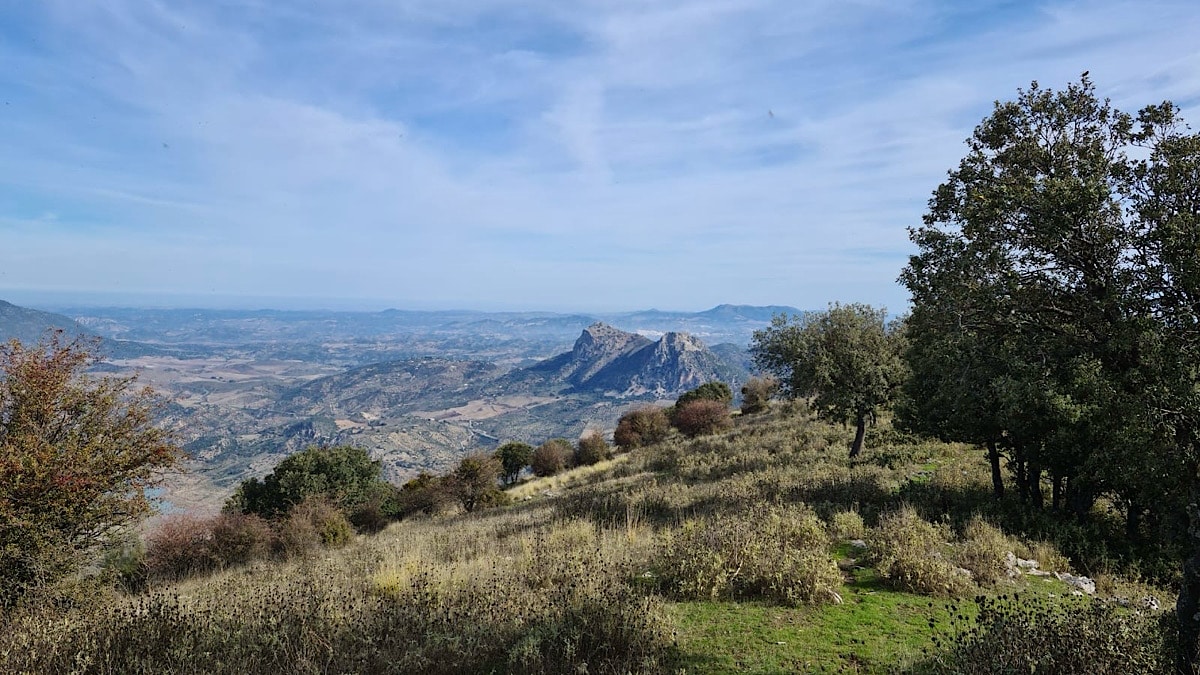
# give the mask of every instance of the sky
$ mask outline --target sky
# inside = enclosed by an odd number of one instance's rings
[[[28,304],[381,309],[388,307],[587,311],[643,309],[701,310],[722,302],[820,308],[833,301],[865,302],[902,311],[908,296],[895,280],[912,252],[906,228],[919,223],[931,192],[965,153],[964,141],[997,100],[1010,100],[1033,80],[1057,90],[1089,71],[1099,93],[1128,111],[1169,98],[1200,125],[1200,2],[979,2],[892,0],[0,0],[0,299]]]

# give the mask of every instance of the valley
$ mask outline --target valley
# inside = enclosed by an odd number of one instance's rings
[[[400,483],[422,472],[441,472],[472,450],[490,450],[508,439],[536,443],[555,437],[574,439],[592,430],[610,434],[622,412],[648,402],[671,403],[680,392],[716,378],[737,388],[748,374],[747,342],[775,313],[799,313],[795,308],[722,305],[701,313],[645,311],[600,315],[463,311],[423,312],[392,310],[380,312],[259,311],[62,307],[54,313],[13,306],[0,317],[0,338],[19,337],[27,342],[53,328],[63,328],[65,337],[91,336],[107,358],[93,367],[98,374],[135,377],[162,395],[161,418],[191,455],[185,473],[172,477],[161,496],[173,509],[212,513],[242,480],[265,474],[284,457],[312,444],[347,444],[365,448],[382,463],[386,478]]]

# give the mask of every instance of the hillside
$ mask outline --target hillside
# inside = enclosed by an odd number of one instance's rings
[[[0,343],[15,339],[27,344],[35,344],[50,331],[61,330],[69,338],[87,335],[86,329],[76,321],[64,315],[21,307],[0,300]]]
[[[1134,570],[1118,526],[1099,508],[1088,522],[1050,526],[1044,519],[1020,517],[1016,503],[991,501],[986,463],[979,449],[907,437],[884,425],[872,430],[860,460],[846,459],[850,431],[817,421],[803,406],[777,405],[769,414],[740,419],[730,433],[690,440],[677,437],[597,465],[518,485],[509,491],[510,505],[473,514],[414,515],[373,536],[360,536],[347,548],[280,562],[263,562],[173,584],[138,599],[112,598],[101,608],[81,609],[57,622],[17,619],[7,639],[33,640],[36,650],[0,651],[0,665],[39,670],[94,654],[101,644],[110,661],[163,669],[170,654],[205,672],[249,672],[267,665],[316,672],[601,672],[775,673],[786,672],[1016,673],[1028,659],[1040,659],[1052,673],[1164,672],[1164,634],[1160,628],[1172,592],[1121,576]]]

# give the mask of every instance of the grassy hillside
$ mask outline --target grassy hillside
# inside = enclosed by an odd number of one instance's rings
[[[1141,608],[1143,603],[1169,609],[1174,599],[1165,587],[1131,582],[1155,569],[1154,555],[1120,539],[1121,528],[1099,507],[1091,520],[1067,525],[992,500],[986,463],[979,449],[904,437],[884,424],[873,430],[862,458],[846,459],[851,431],[819,422],[802,406],[780,405],[765,415],[741,418],[729,433],[692,440],[678,438],[551,478],[528,481],[510,490],[512,504],[484,512],[404,520],[339,550],[323,550],[287,561],[253,563],[129,596],[118,593],[10,615],[0,634],[0,670],[46,672],[610,672],[1005,672],[999,654],[1059,659],[1036,672],[1106,672],[1103,664],[1120,663],[1107,672],[1148,672],[1163,667],[1162,643],[1169,635],[1169,613]],[[1049,572],[1086,572],[1097,585],[1098,602]]]

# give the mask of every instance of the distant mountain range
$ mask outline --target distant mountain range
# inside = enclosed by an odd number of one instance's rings
[[[313,443],[346,443],[367,448],[397,481],[423,470],[443,471],[466,452],[513,440],[537,443],[558,436],[576,438],[587,431],[610,431],[623,411],[648,401],[670,402],[681,392],[715,379],[729,383],[736,391],[749,374],[749,337],[777,314],[799,314],[795,308],[722,305],[696,313],[650,310],[597,317],[580,314],[451,312],[325,312],[121,309],[76,309],[60,314],[22,308],[0,301],[0,338],[35,342],[48,330],[99,337],[108,361],[97,367],[121,376],[136,373],[168,399],[163,418],[194,457],[186,495],[179,489],[168,490],[168,498],[179,505],[210,507],[244,478],[264,474],[286,455]]]

